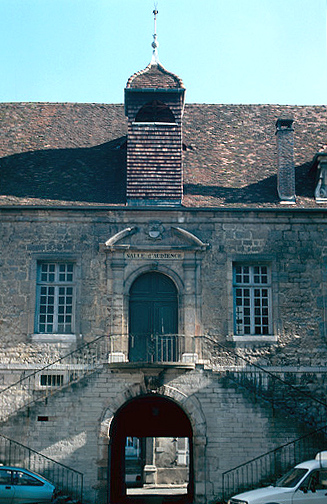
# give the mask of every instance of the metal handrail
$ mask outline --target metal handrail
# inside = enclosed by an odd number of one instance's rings
[[[23,467],[39,474],[43,476],[55,484],[58,490],[67,494],[72,498],[82,502],[83,494],[83,475],[82,473],[52,459],[16,441],[10,439],[2,434],[0,434],[0,459],[3,464],[16,467]]]
[[[56,364],[57,364],[65,359],[70,357],[75,354],[80,353],[84,349],[103,339],[108,337],[107,335],[103,335],[101,336],[96,338],[90,342],[84,344],[80,346],[76,349],[63,356],[58,358],[50,363],[33,372],[27,376],[21,379],[5,388],[0,390],[0,394],[4,393],[5,392],[12,387],[18,384],[31,376],[35,375],[45,370],[50,368]]]
[[[105,363],[114,362],[113,356],[117,349],[119,354],[118,361],[126,362],[129,349],[129,342],[133,339],[129,336],[121,335],[102,335],[57,359],[22,377],[12,384],[0,390],[0,421],[5,421],[13,414],[22,409],[57,393],[71,384],[75,383],[94,371]],[[186,349],[188,353],[187,362],[197,362],[199,356],[196,350],[200,347],[198,338],[188,338],[186,343],[186,336],[179,334],[165,334],[163,335],[155,335],[149,340],[143,353],[134,355],[132,361],[144,363],[178,363],[182,361]]]
[[[58,392],[72,383],[81,379],[95,370],[107,358],[108,348],[108,338],[105,334],[83,345],[63,356],[27,375],[4,389],[0,390],[0,420],[4,421],[19,410]],[[83,474],[40,453],[0,434],[0,456],[7,465],[20,466],[36,471],[56,484],[61,491],[66,492],[73,498],[81,501],[83,493]],[[51,372],[64,373],[64,380],[55,380],[60,386],[53,386],[53,379],[43,387],[37,380],[42,376],[52,376]]]
[[[255,401],[259,397],[269,402],[273,408],[283,407],[283,412],[287,411],[307,425],[319,427],[314,431],[233,468],[222,473],[222,489],[224,501],[233,494],[248,490],[256,486],[262,486],[268,484],[282,473],[306,458],[311,458],[326,445],[327,428],[326,421],[326,411],[327,405],[324,401],[297,387],[280,376],[251,361],[244,356],[240,355],[233,350],[215,341],[209,336],[204,336],[203,340],[211,347],[209,351],[211,367],[224,375],[228,382],[234,382],[251,391],[254,395]],[[227,358],[232,359],[232,365],[226,365]]]
[[[327,425],[315,431],[267,452],[233,468],[227,471],[222,474],[222,491],[223,501],[225,501],[233,495],[251,489],[256,486],[265,486],[270,484],[290,468],[306,459],[312,459],[318,451],[321,451],[323,445],[326,441]]]
[[[166,333],[168,334],[133,334],[128,336],[128,351],[130,362],[157,363],[176,363],[181,362],[185,347],[185,336],[181,334]]]
[[[113,335],[109,336],[109,362],[124,362],[150,364],[164,364],[168,363],[172,364],[185,363],[194,364],[200,361],[202,357],[200,340],[200,336],[188,336],[179,333],[151,334],[136,333],[138,334],[120,335]]]
[[[233,360],[233,366],[225,366],[225,376],[254,392],[256,396],[260,396],[269,401],[274,407],[278,407],[280,401],[285,411],[285,393],[288,397],[287,406],[289,412],[298,416],[299,411],[303,410],[302,420],[315,426],[324,426],[327,403],[296,387],[279,376],[257,364],[250,362],[246,357],[238,355],[231,349],[215,341],[210,336],[192,337],[187,338],[182,334],[154,335],[147,345],[140,354],[135,353],[132,359],[136,362],[153,363],[167,362],[174,363],[182,362],[186,355],[195,363],[200,361],[205,353],[204,342],[211,345],[206,360],[207,365],[214,369],[217,354],[222,352]],[[105,362],[109,362],[109,354],[113,355],[116,350],[120,350],[121,358],[126,360],[128,349],[124,338],[132,339],[128,336],[103,335],[87,343],[83,344],[73,351],[30,373],[0,391],[0,421],[4,420],[24,406],[28,406],[53,394],[91,373]],[[234,365],[242,361],[241,368]],[[43,375],[43,383],[39,382]],[[51,380],[51,375],[56,377]]]
[[[78,381],[95,370],[106,360],[108,353],[108,336],[104,335],[80,346],[76,349],[46,365],[24,376],[19,380],[12,384],[0,390],[0,421],[5,421],[12,415],[23,408],[45,399],[73,383]],[[43,385],[41,381],[41,376],[50,377],[54,375],[59,376],[57,380],[46,379]]]
[[[299,420],[312,428],[318,428],[326,424],[326,413],[327,403],[323,400],[318,398],[289,382],[278,375],[253,362],[229,348],[215,341],[210,336],[204,336],[202,341],[205,341],[213,347],[217,347],[219,351],[224,352],[224,359],[229,357],[233,359],[233,365],[227,366],[225,365],[220,368],[228,380],[234,382],[251,391],[256,397],[260,397],[270,403],[274,409],[280,408],[299,419]],[[211,357],[211,367],[215,367],[215,358],[214,351],[211,349],[210,353]],[[217,371],[220,366],[216,366]]]
[[[109,354],[116,351],[120,352],[122,357],[126,359],[128,351],[128,342],[123,340],[129,336],[113,336],[103,335],[46,365],[22,378],[13,384],[0,391],[0,420],[5,420],[22,408],[44,399],[93,372],[106,362],[109,362]],[[320,408],[324,417],[327,405],[324,401],[316,398],[306,392],[300,390],[279,376],[257,364],[251,362],[245,357],[240,355],[214,340],[210,336],[192,337],[187,341],[187,348],[185,335],[176,335],[163,335],[162,340],[168,342],[169,353],[164,354],[161,350],[151,354],[151,359],[146,354],[140,355],[140,362],[169,362],[174,363],[181,362],[185,351],[194,352],[194,362],[197,362],[195,355],[202,359],[206,353],[206,364],[215,370],[219,369],[217,362],[220,352],[233,361],[233,366],[220,366],[220,369],[225,368],[224,374],[227,379],[235,381],[246,387],[259,396],[270,401],[274,407],[279,406],[278,399],[282,395],[284,411],[285,409],[285,390],[288,390],[288,397],[302,397],[302,403],[297,400],[295,412],[299,410],[299,403],[308,416],[305,401],[311,402]],[[45,380],[45,385],[39,384],[38,379],[42,376],[50,376],[55,374],[61,378]],[[266,384],[270,381],[279,386],[271,388]],[[311,416],[318,417],[313,412],[311,405]],[[208,349],[203,346],[204,342],[208,343]],[[284,447],[272,451],[276,453]],[[243,366],[237,366],[241,360]],[[173,350],[176,342],[177,351]],[[251,464],[252,460],[243,465]],[[277,392],[271,395],[270,391]],[[193,340],[192,345],[189,340]],[[264,376],[264,381],[260,378]]]

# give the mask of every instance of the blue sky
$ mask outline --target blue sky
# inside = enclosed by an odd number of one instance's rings
[[[186,100],[190,103],[261,103],[300,104],[327,104],[326,0],[157,0],[158,15],[157,24],[160,61],[167,69],[181,76],[187,89]],[[0,101],[47,101],[117,103],[123,103],[123,89],[129,76],[147,65],[151,61],[154,0],[0,0]]]

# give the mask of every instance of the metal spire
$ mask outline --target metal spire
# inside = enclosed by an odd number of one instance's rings
[[[156,20],[158,12],[157,8],[157,4],[155,4],[155,7],[153,11],[154,19],[154,28],[153,41],[151,45],[152,45],[153,51],[151,63],[152,65],[156,65],[159,63],[158,52],[157,47],[158,49],[159,44],[157,41],[156,24]]]

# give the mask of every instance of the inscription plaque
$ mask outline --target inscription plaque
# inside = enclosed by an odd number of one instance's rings
[[[139,251],[141,252],[125,252],[125,258],[128,259],[151,260],[178,260],[183,259],[185,253],[181,252],[151,252],[143,251],[145,252]]]

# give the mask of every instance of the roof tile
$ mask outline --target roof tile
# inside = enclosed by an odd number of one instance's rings
[[[127,124],[123,105],[52,103],[1,103],[0,111],[0,205],[124,205],[126,201],[126,144]],[[183,126],[184,207],[280,207],[277,193],[277,165],[275,129],[276,119],[282,116],[294,118],[294,152],[297,202],[291,207],[308,208],[325,206],[316,204],[314,197],[314,175],[310,170],[312,160],[317,152],[322,152],[327,143],[327,106],[232,105],[187,104],[184,111]]]

